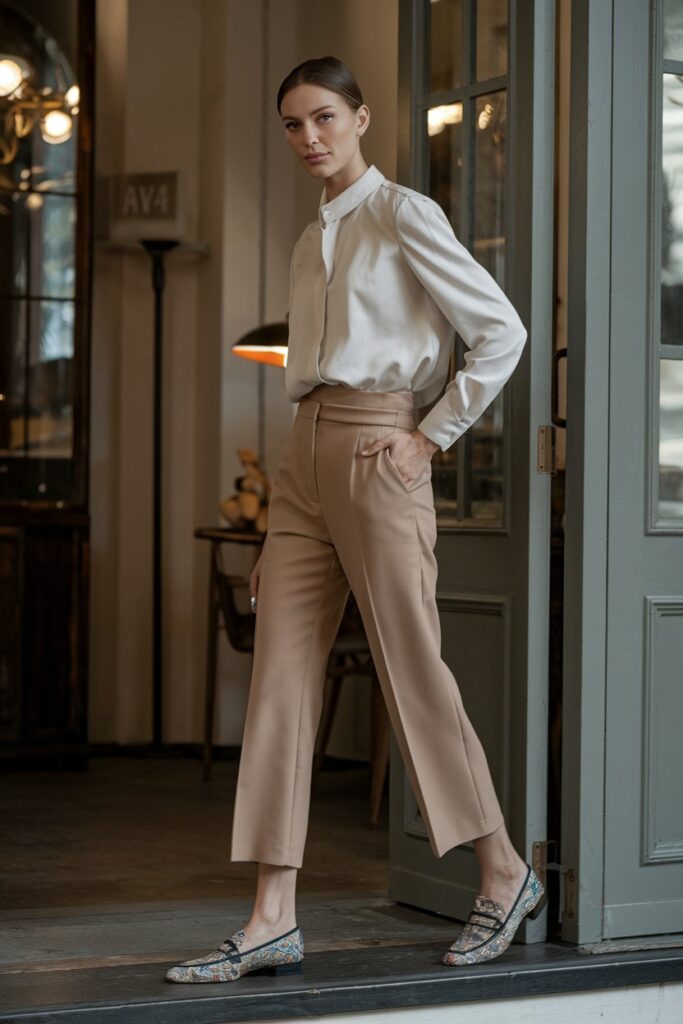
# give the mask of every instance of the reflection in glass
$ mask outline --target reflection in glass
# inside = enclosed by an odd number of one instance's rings
[[[463,80],[463,71],[462,0],[431,0],[429,9],[430,17],[430,93],[436,93],[449,90],[462,84]]]
[[[70,459],[72,453],[73,414],[72,401],[72,369],[73,365],[75,308],[72,302],[43,302],[31,303],[28,381],[28,407],[29,411],[28,452],[31,457]]]
[[[663,53],[664,59],[683,60],[683,6],[680,0],[664,0],[663,18],[664,24],[664,38]]]
[[[660,364],[659,431],[659,519],[683,521],[683,360],[661,359]]]
[[[506,92],[501,91],[477,97],[475,105],[474,131],[475,135],[474,146],[475,162],[474,179],[475,185],[474,208],[474,255],[502,287],[505,275],[505,235],[506,115]]]
[[[27,219],[28,213],[25,194],[19,192],[9,193],[0,191],[0,296],[25,293],[27,289]]]
[[[502,392],[494,400],[486,411],[470,429],[470,457],[468,461],[470,517],[475,519],[501,522],[503,513],[503,424],[504,402]]]
[[[80,93],[72,69],[76,38],[76,21],[64,9],[67,5],[44,5],[47,23],[43,28],[27,13],[0,2],[0,89],[4,127],[0,137],[0,501],[69,500],[74,496],[74,362],[76,330],[76,188]],[[51,23],[59,30],[61,43],[49,34]]]
[[[25,387],[24,374],[27,304],[23,302],[0,301],[0,398],[0,457],[8,457],[24,451],[25,446]]]
[[[457,519],[459,514],[458,501],[458,441],[448,449],[436,452],[432,459],[432,482],[436,514],[444,521]],[[456,364],[456,347],[454,346],[451,356],[447,377],[448,381],[452,380],[455,374]],[[441,397],[441,394],[425,408],[421,415],[426,415]]]
[[[476,17],[477,24],[476,37],[476,80],[480,82],[492,77],[507,74],[508,21],[507,0],[477,0]]]
[[[683,345],[683,83],[676,75],[664,74],[663,79],[662,118],[662,227],[661,280],[661,344]]]
[[[427,145],[429,195],[442,207],[458,237],[503,288],[505,281],[506,219],[506,91],[502,89],[459,102],[437,94],[508,73],[508,0],[478,0],[465,6],[463,0],[431,0],[430,11],[430,61],[429,92],[432,103],[423,122]],[[503,425],[505,402],[501,393],[474,425],[452,446],[432,458],[432,478],[435,506],[441,525],[494,527],[504,523]],[[467,348],[457,336],[447,381],[463,367]],[[472,24],[472,38],[466,41],[462,26]]]
[[[0,135],[0,190],[30,189],[75,193],[76,146],[80,97],[70,61],[58,43],[27,13],[6,4],[0,4],[0,93],[4,93],[3,102],[3,131]]]
[[[7,458],[26,457],[31,458],[70,459],[72,455],[73,414],[72,383],[75,308],[72,302],[13,301],[0,303],[0,329],[7,343],[3,346],[0,373],[0,456]]]
[[[75,198],[34,193],[28,198],[34,200],[30,207],[32,270],[37,279],[32,283],[31,294],[53,297],[73,298],[75,293],[75,251],[76,207]]]
[[[463,108],[461,102],[432,108],[427,113],[428,127],[429,179],[429,195],[443,208],[457,235],[460,230],[460,197],[462,166],[462,120]]]

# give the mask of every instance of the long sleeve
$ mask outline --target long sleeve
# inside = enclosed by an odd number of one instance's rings
[[[418,425],[419,430],[446,450],[476,421],[507,382],[518,362],[527,337],[527,331],[514,307],[496,281],[459,240],[441,207],[429,197],[416,194],[405,197],[396,211],[396,230],[402,253],[408,265],[467,346],[465,365],[447,385],[441,398]]]

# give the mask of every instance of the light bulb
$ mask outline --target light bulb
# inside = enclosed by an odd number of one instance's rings
[[[45,142],[52,144],[59,144],[68,140],[71,136],[72,122],[71,117],[63,111],[57,110],[53,110],[48,112],[41,121],[41,133]]]
[[[0,60],[0,96],[5,97],[14,93],[21,84],[25,76],[21,66],[12,58],[5,57]]]
[[[78,85],[74,83],[67,91],[65,95],[65,100],[70,109],[78,106],[80,99],[80,90]]]
[[[462,122],[462,103],[454,103],[430,108],[427,113],[428,135],[432,136],[440,133],[447,124],[456,124]]]

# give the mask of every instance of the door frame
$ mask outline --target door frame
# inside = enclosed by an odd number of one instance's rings
[[[564,621],[563,668],[561,850],[558,859],[565,880],[561,938],[576,943],[600,941],[603,936],[607,615],[609,397],[611,282],[613,27],[612,4],[594,0],[572,0],[569,160],[568,318]]]

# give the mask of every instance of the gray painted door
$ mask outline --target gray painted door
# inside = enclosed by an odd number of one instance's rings
[[[538,428],[549,423],[553,307],[554,4],[546,2],[513,4],[501,17],[505,4],[487,5],[465,2],[402,0],[400,30],[401,104],[400,181],[429,193],[444,207],[458,236],[504,287],[526,325],[530,336],[521,362],[500,398],[453,448],[433,459],[433,478],[439,525],[437,598],[441,616],[443,657],[456,677],[468,714],[484,746],[511,837],[521,855],[534,860],[534,843],[545,841],[548,683],[548,637],[550,522],[550,476],[537,470]],[[472,843],[465,843],[437,859],[431,852],[421,818],[394,743],[391,766],[390,891],[392,898],[462,919],[466,918],[480,877]],[[518,934],[528,941],[545,937],[545,914]],[[453,369],[460,356],[457,343]]]
[[[608,508],[607,653],[605,784],[604,938],[683,931],[683,530],[683,58],[683,6],[679,3],[644,4],[638,0],[622,0],[614,6],[610,384]]]

